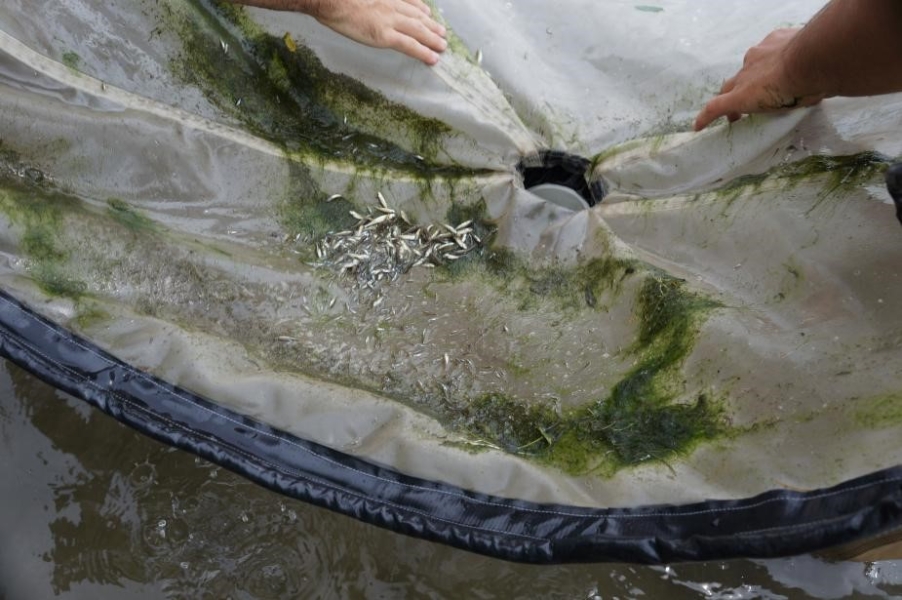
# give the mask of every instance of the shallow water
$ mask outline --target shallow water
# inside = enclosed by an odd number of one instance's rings
[[[873,563],[829,563],[812,555],[782,560],[713,562],[660,568],[612,564],[540,567],[512,564],[397,535],[271,493],[207,462],[145,438],[86,405],[44,385],[16,367],[0,361],[0,545],[0,599],[215,598],[252,599],[275,598],[347,599],[368,598],[561,598],[773,599],[902,598],[902,560]]]

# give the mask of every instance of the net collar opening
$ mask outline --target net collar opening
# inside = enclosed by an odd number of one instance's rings
[[[574,210],[581,210],[594,206],[602,201],[607,192],[601,178],[590,181],[591,162],[583,157],[555,150],[542,150],[536,154],[525,157],[518,163],[517,170],[523,178],[525,188],[547,201]]]

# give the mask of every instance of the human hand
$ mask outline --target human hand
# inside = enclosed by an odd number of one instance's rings
[[[803,82],[795,80],[787,70],[787,56],[791,48],[791,43],[800,29],[783,28],[774,31],[746,53],[742,69],[733,77],[725,81],[718,95],[708,103],[698,115],[694,125],[696,131],[702,130],[719,117],[726,116],[731,123],[738,120],[742,114],[769,112],[814,105],[824,99],[825,95],[807,87]]]
[[[320,3],[320,9],[311,14],[320,22],[338,33],[369,46],[380,48],[391,48],[421,61],[432,66],[440,60],[438,54],[447,48],[446,29],[432,18],[430,8],[421,0],[337,0]]]

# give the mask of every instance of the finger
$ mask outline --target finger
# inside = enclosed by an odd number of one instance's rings
[[[733,104],[733,99],[731,94],[724,94],[716,97],[707,103],[697,117],[694,126],[695,131],[700,131],[707,127],[710,123],[720,117],[735,114],[737,113],[737,108]]]
[[[405,19],[396,25],[396,31],[409,37],[432,50],[438,52],[443,52],[447,47],[447,41],[437,33],[429,28],[426,24],[421,21],[412,19]]]
[[[437,53],[425,45],[410,36],[394,30],[388,37],[387,42],[387,47],[391,48],[411,57],[419,60],[430,66],[434,65],[438,62],[439,58]]]
[[[710,101],[697,115],[694,124],[694,131],[698,132],[704,129],[714,120],[721,115],[716,114],[713,108],[712,109]]]
[[[408,3],[399,8],[398,13],[403,16],[420,22],[427,28],[436,34],[442,37],[446,37],[446,28],[428,15],[428,13],[424,13]]]
[[[428,28],[437,35],[443,38],[446,37],[447,33],[445,26],[430,18],[423,21],[427,28]]]
[[[758,46],[754,46],[749,49],[744,56],[743,61],[743,68],[747,68],[751,64],[757,61],[761,58],[762,54],[762,50],[760,44]]]
[[[403,0],[408,4],[427,15],[431,16],[432,12],[430,6],[422,0]]]
[[[730,123],[732,123],[738,121],[741,117],[741,113],[737,112],[733,112],[728,114],[727,113],[727,118]]]
[[[724,94],[728,93],[734,89],[736,85],[737,75],[724,81],[720,90],[719,94]]]
[[[800,106],[807,107],[815,106],[816,105],[823,101],[825,97],[820,95],[814,96],[806,97],[800,102]]]

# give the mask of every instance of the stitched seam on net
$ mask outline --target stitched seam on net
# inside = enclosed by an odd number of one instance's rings
[[[777,502],[794,499],[802,499],[804,495],[791,493],[760,501],[753,504],[735,507],[717,508],[688,512],[662,512],[631,515],[589,515],[578,513],[521,507],[499,502],[485,501],[470,497],[462,493],[424,487],[392,480],[359,470],[319,454],[311,449],[278,435],[263,431],[256,431],[261,435],[288,444],[329,464],[351,472],[395,486],[457,498],[479,505],[545,515],[570,517],[589,520],[606,519],[638,519],[664,517],[683,517],[746,511]],[[161,390],[175,396],[201,410],[226,421],[244,427],[248,425],[201,405],[177,391],[168,389],[148,374],[133,370],[133,374]],[[902,477],[888,478],[842,490],[836,490],[805,497],[806,500],[818,500],[856,491],[887,483],[902,482]],[[116,366],[115,362],[98,351],[82,344],[76,339],[67,337],[68,341],[112,366]],[[28,343],[37,354],[73,374],[78,375]],[[42,319],[38,318],[34,320],[56,335],[57,331]],[[131,401],[117,396],[130,405]],[[2,298],[8,304],[12,304],[9,299]]]
[[[746,536],[764,533],[780,532],[781,533],[798,529],[803,529],[809,527],[827,523],[837,520],[836,517],[832,519],[828,518],[806,523],[783,527],[776,527],[759,529],[736,533],[737,536]],[[902,524],[886,531],[881,531],[880,535],[888,534],[902,529]]]

